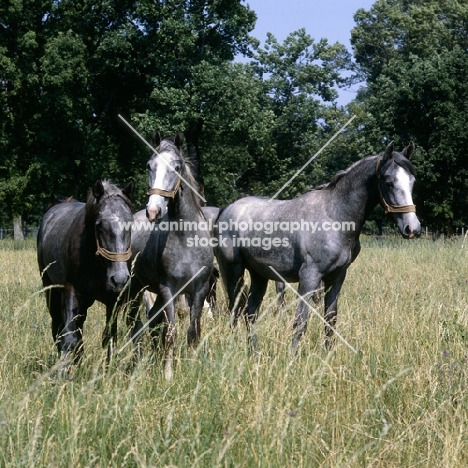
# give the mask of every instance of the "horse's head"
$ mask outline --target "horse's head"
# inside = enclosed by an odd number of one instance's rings
[[[89,224],[91,224],[89,217],[93,218],[96,247],[96,255],[100,256],[106,267],[106,286],[108,291],[118,293],[122,290],[130,277],[127,262],[131,256],[131,228],[133,220],[132,209],[130,199],[134,191],[134,180],[129,181],[123,190],[108,182],[97,179],[87,200],[87,215]]]
[[[181,183],[180,174],[184,165],[184,159],[182,155],[183,136],[178,132],[173,139],[165,139],[161,141],[160,132],[155,132],[153,136],[153,143],[155,147],[155,152],[147,163],[149,182],[149,188],[148,192],[149,198],[146,211],[149,221],[153,221],[160,222],[167,212],[169,202],[173,200],[176,195]]]
[[[410,160],[415,147],[412,141],[401,153],[394,151],[394,144],[392,141],[387,147],[383,156],[379,157],[377,164],[378,187],[380,195],[381,202],[386,214],[391,212],[403,237],[409,239],[419,236],[421,231],[420,223],[416,215],[416,208],[413,203],[412,194],[413,188],[415,181],[415,172]]]

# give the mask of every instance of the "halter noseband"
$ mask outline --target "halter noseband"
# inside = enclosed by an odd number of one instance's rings
[[[181,179],[182,178],[178,177],[177,183],[172,191],[156,188],[151,188],[148,190],[147,195],[159,195],[173,199],[175,198],[175,196],[181,185]]]
[[[130,245],[126,252],[113,252],[106,249],[100,245],[98,240],[97,233],[95,233],[96,242],[97,248],[95,256],[101,256],[112,262],[125,262],[130,259],[132,254]]]
[[[396,205],[388,204],[385,199],[382,193],[380,185],[380,177],[379,168],[381,161],[380,156],[377,161],[376,170],[377,177],[378,183],[378,187],[380,198],[385,210],[385,214],[392,213],[405,213],[416,212],[416,207],[414,204],[408,205]]]

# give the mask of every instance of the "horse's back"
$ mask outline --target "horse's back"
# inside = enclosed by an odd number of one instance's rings
[[[218,218],[218,222],[227,222],[231,223],[235,221],[239,222],[244,220],[269,221],[287,218],[293,215],[294,206],[291,205],[291,200],[271,200],[264,197],[248,196],[237,200],[222,210]]]
[[[41,222],[38,233],[37,244],[37,252],[39,267],[41,274],[46,270],[44,281],[53,284],[61,284],[65,281],[68,247],[70,236],[79,234],[74,226],[82,217],[84,222],[84,203],[76,202],[69,202],[56,205],[50,208],[45,214]],[[45,281],[47,277],[49,281]]]

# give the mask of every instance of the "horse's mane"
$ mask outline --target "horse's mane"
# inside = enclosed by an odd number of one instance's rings
[[[165,149],[169,147],[174,152],[174,148],[179,152],[183,166],[183,173],[182,175],[186,181],[190,184],[190,186],[198,189],[198,184],[193,176],[191,168],[192,162],[186,159],[185,158],[182,149],[178,149],[175,144],[175,137],[168,137],[161,141],[160,144],[156,149],[157,152],[161,152]],[[188,187],[190,191],[195,207],[197,211],[201,211],[201,204],[198,195],[194,193],[192,189]]]
[[[374,157],[375,156],[367,156],[357,161],[350,166],[346,169],[338,172],[332,177],[328,183],[320,185],[310,190],[330,190],[335,188],[337,184],[341,179],[347,175],[364,161]]]
[[[340,171],[333,176],[329,182],[316,187],[311,190],[330,190],[335,188],[338,182],[346,176],[358,166],[362,164],[371,159],[377,157],[374,155],[370,155],[372,156],[367,156],[360,159],[344,170]],[[415,175],[415,171],[414,167],[410,161],[404,156],[400,153],[394,150],[393,155],[391,160],[413,175]],[[384,153],[383,152],[376,156],[383,157]]]

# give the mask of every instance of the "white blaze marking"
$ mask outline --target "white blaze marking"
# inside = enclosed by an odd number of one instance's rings
[[[166,161],[169,163],[169,157],[163,153],[158,153],[163,156],[158,158],[158,163],[156,173],[153,179],[153,184],[151,188],[155,188],[167,190],[171,188],[164,187],[164,180],[167,174],[169,166]],[[147,206],[148,209],[158,208],[166,203],[163,196],[159,195],[150,195]],[[166,214],[164,212],[162,215]],[[165,208],[167,209],[167,205]]]
[[[412,185],[411,181],[411,177],[409,173],[401,167],[399,165],[396,171],[395,188],[397,194],[403,197],[403,200],[397,200],[397,205],[412,205],[413,203],[411,192]]]

